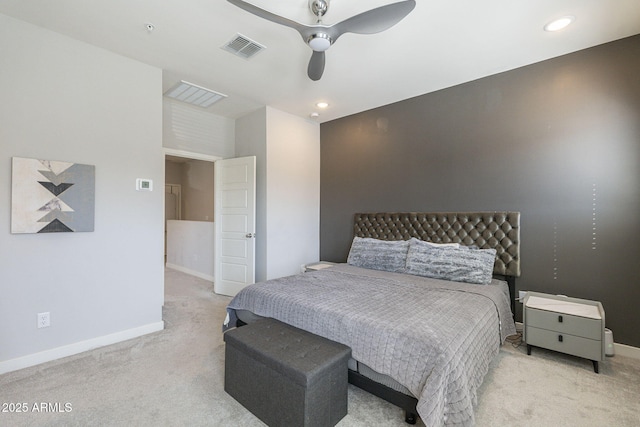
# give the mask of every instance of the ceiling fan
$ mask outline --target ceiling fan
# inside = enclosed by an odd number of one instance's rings
[[[308,75],[310,79],[316,81],[320,79],[323,73],[325,64],[325,52],[343,33],[372,34],[381,32],[395,25],[413,10],[416,4],[415,0],[405,0],[383,6],[361,13],[336,24],[330,25],[322,24],[321,19],[327,12],[330,0],[309,0],[309,7],[312,13],[318,18],[315,25],[302,24],[267,11],[242,0],[227,0],[232,4],[264,19],[293,28],[299,32],[303,39],[313,51],[308,67]]]

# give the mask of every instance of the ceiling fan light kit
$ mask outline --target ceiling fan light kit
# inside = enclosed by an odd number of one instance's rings
[[[405,0],[379,7],[359,14],[333,25],[323,25],[321,19],[329,9],[329,0],[309,0],[309,7],[311,11],[317,18],[316,24],[310,25],[300,23],[270,12],[242,0],[227,0],[232,4],[259,17],[297,30],[308,45],[313,51],[308,68],[308,75],[310,79],[316,81],[320,79],[324,71],[325,59],[325,52],[343,33],[372,34],[384,31],[398,23],[414,9],[416,4],[415,0]]]
[[[310,38],[307,42],[311,49],[317,52],[322,52],[326,50],[331,46],[332,42],[331,38],[327,34],[321,33],[316,33],[310,37]]]

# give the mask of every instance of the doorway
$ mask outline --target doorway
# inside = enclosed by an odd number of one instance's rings
[[[213,282],[214,258],[213,254],[214,238],[214,163],[218,157],[169,149],[165,149],[165,190],[164,194],[165,216],[165,266]]]

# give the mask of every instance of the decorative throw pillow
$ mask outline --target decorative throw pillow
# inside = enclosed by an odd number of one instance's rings
[[[482,249],[470,250],[464,247],[456,248],[439,248],[411,241],[407,255],[406,272],[410,274],[440,279],[478,284],[487,284],[491,282],[496,253],[496,249]]]
[[[395,272],[405,272],[407,252],[409,247],[409,241],[387,241],[370,238],[366,238],[354,237],[347,261],[348,264],[364,268]]]

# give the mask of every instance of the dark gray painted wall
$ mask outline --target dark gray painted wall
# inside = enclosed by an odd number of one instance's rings
[[[522,276],[516,283],[517,289],[555,293],[602,301],[606,312],[607,327],[612,328],[616,342],[640,347],[640,165],[640,36],[636,36],[322,124],[321,129],[321,259],[344,262],[352,240],[353,213],[363,211],[479,211],[514,210],[522,212]],[[516,318],[521,319],[520,304]]]

